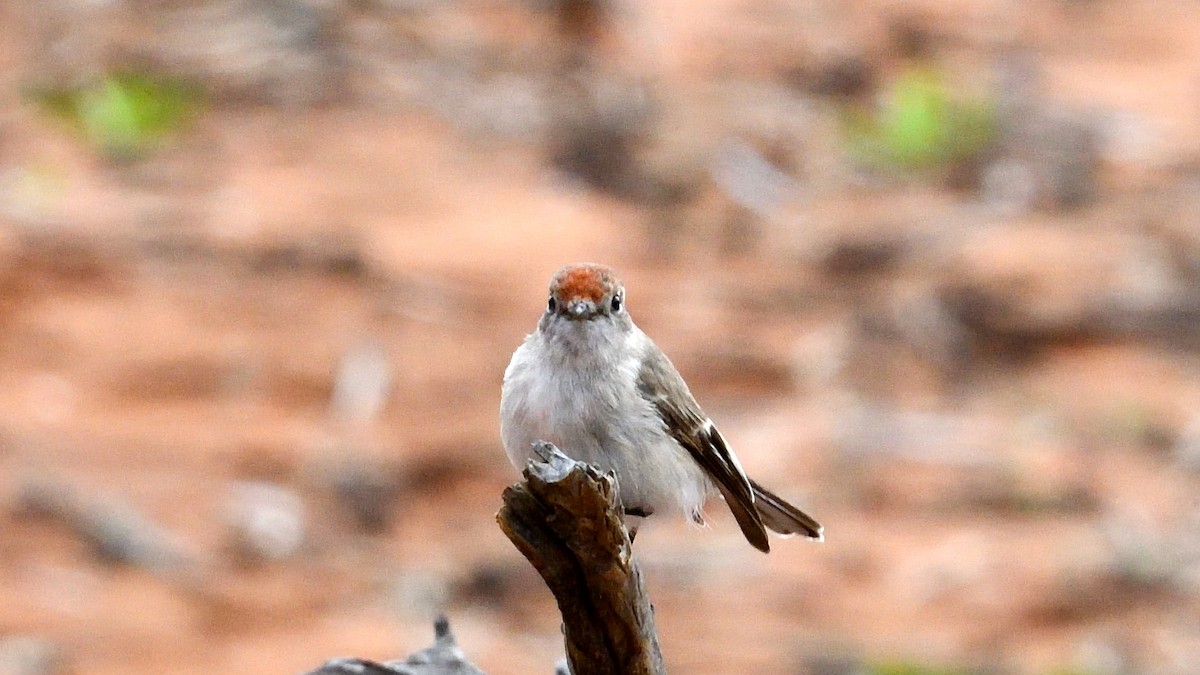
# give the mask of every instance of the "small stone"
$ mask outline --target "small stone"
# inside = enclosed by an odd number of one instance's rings
[[[1172,454],[1176,462],[1183,468],[1200,473],[1200,417],[1195,417],[1184,426],[1175,443]]]
[[[59,647],[45,638],[23,635],[11,635],[0,639],[0,675],[57,675],[67,672],[65,660]]]
[[[343,356],[336,376],[331,404],[332,412],[338,419],[355,423],[364,424],[376,418],[384,407],[391,392],[392,373],[385,348],[375,341],[367,341],[352,348]]]
[[[295,556],[304,544],[307,529],[304,505],[299,495],[287,488],[270,483],[249,481],[233,483],[226,513],[229,541],[241,561],[249,563],[282,561]]]

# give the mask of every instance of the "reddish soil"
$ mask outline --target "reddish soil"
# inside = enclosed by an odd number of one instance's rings
[[[1200,351],[1191,339],[1138,329],[1062,331],[1097,300],[1140,291],[1200,259],[1200,173],[1200,8],[1193,3],[867,2],[841,11],[771,2],[661,3],[619,11],[607,59],[648,73],[686,147],[708,153],[719,134],[782,123],[738,97],[783,79],[794,65],[859,53],[883,76],[896,67],[887,46],[890,16],[916,16],[949,69],[969,83],[1014,44],[1037,57],[1046,104],[1112,116],[1115,140],[1105,141],[1097,198],[1076,209],[990,212],[975,193],[945,190],[938,180],[873,181],[846,167],[827,108],[810,107],[794,170],[803,194],[756,224],[746,252],[722,250],[736,209],[713,185],[684,207],[685,241],[663,244],[664,212],[588,188],[551,170],[544,141],[466,129],[427,107],[358,100],[307,106],[217,97],[178,144],[133,165],[109,165],[15,91],[44,73],[21,11],[1,10],[0,87],[0,651],[18,634],[46,641],[67,673],[295,673],[340,655],[395,659],[431,642],[433,616],[444,611],[468,655],[489,674],[548,673],[562,650],[553,598],[493,522],[501,490],[516,478],[500,447],[496,419],[501,375],[511,351],[535,324],[550,273],[569,260],[604,260],[625,274],[632,314],[674,360],[752,473],[823,520],[827,542],[778,541],[769,557],[751,549],[718,503],[705,530],[663,518],[637,537],[669,670],[680,673],[841,672],[839,664],[902,662],[1025,673],[1192,673],[1200,666]],[[127,507],[161,528],[194,567],[164,571],[104,562],[63,521],[22,512],[30,481],[45,482],[99,516]],[[235,481],[276,482],[302,496],[308,538],[291,558],[246,566],[231,553],[227,523]],[[921,324],[920,303],[957,284],[995,294],[1028,332],[1017,342],[979,338],[963,355],[941,359],[937,323]],[[374,344],[383,349],[391,380],[381,412],[348,421],[331,405],[342,361]],[[352,468],[380,476],[393,501],[381,532],[362,532],[331,485]],[[827,253],[844,243],[899,245],[899,262],[846,272]],[[501,33],[536,13],[488,11],[467,3],[467,34]],[[949,332],[946,345],[980,334]]]

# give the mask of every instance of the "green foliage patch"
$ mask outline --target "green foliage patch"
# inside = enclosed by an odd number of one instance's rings
[[[139,72],[122,72],[107,75],[90,84],[78,87],[37,91],[32,94],[33,100],[46,112],[76,129],[91,146],[107,158],[116,161],[127,161],[144,157],[195,117],[199,106],[199,97],[193,89],[180,81]]]
[[[938,71],[926,66],[913,66],[906,70],[885,89],[883,106],[875,110],[849,109],[843,111],[842,123],[849,150],[856,159],[871,167],[909,172],[932,169],[971,159],[983,152],[994,138],[996,125],[993,107],[989,101],[955,96]]]

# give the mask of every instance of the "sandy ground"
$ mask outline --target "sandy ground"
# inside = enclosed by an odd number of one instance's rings
[[[549,672],[562,651],[553,599],[493,523],[502,488],[516,478],[499,445],[496,415],[501,374],[512,350],[535,324],[550,273],[569,260],[604,260],[626,275],[631,313],[674,359],[753,475],[804,505],[827,525],[826,543],[780,542],[768,557],[751,549],[718,503],[705,530],[666,520],[649,524],[637,538],[669,669],[681,673],[884,673],[889,663],[1016,673],[1191,673],[1200,662],[1199,360],[1186,303],[1127,326],[1090,320],[1093,310],[1189,296],[1200,251],[1200,40],[1200,9],[1190,3],[858,3],[837,12],[802,3],[662,3],[620,12],[597,49],[615,64],[645,71],[682,137],[672,158],[712,152],[720,137],[768,127],[794,162],[795,192],[744,235],[738,210],[709,180],[699,198],[665,210],[594,190],[550,168],[544,136],[479,132],[434,106],[360,100],[315,106],[218,98],[178,144],[132,166],[108,164],[13,91],[49,68],[35,57],[43,32],[19,33],[0,54],[5,109],[0,125],[0,673],[299,673],[339,654],[392,659],[429,643],[433,616],[445,611],[467,653],[490,674]],[[992,209],[977,192],[949,191],[938,180],[874,181],[856,174],[837,151],[827,107],[773,103],[788,69],[843,53],[861,54],[884,75],[895,69],[885,17],[904,14],[926,26],[948,68],[980,83],[1015,45],[1037,58],[1042,105],[1101,120],[1099,193],[1077,209]],[[246,560],[229,525],[246,518],[245,481],[281,486],[297,499],[303,541],[279,560]],[[462,22],[402,20],[439,36],[501,34],[537,13],[465,5]],[[95,523],[129,523],[151,543],[102,555]],[[382,509],[376,528],[357,524],[345,493],[359,490]],[[76,506],[75,525],[37,513],[49,494]],[[51,670],[21,670],[19,654],[53,654]],[[9,7],[5,34],[30,17]],[[747,239],[728,251],[731,231]]]

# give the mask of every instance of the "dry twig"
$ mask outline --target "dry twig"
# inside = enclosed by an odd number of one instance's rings
[[[547,442],[536,447],[539,460],[531,461],[524,474],[526,480],[507,489],[503,495],[504,505],[496,517],[502,529],[543,578],[556,599],[562,616],[567,657],[574,675],[651,675],[665,673],[654,625],[652,609],[639,570],[632,558],[631,542],[625,529],[612,475],[602,475],[594,467],[571,460]]]

